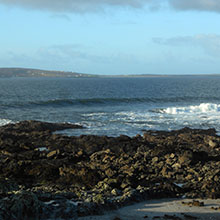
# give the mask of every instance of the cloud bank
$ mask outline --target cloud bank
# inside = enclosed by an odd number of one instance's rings
[[[218,0],[170,0],[169,2],[172,7],[178,10],[192,10],[203,11],[207,11],[220,12],[220,1]]]
[[[33,9],[40,10],[45,10],[55,12],[83,13],[90,12],[94,12],[101,11],[107,7],[122,7],[137,8],[141,8],[146,6],[153,9],[157,9],[165,3],[169,7],[173,8],[177,10],[188,10],[207,11],[220,12],[220,0],[0,0],[0,4],[5,5],[11,7],[17,7]]]
[[[56,12],[81,12],[79,13],[88,12],[94,12],[102,10],[107,6],[111,6],[112,7],[116,6],[121,7],[125,7],[140,8],[144,6],[144,4],[149,3],[155,5],[155,2],[159,1],[157,0],[18,0],[0,0],[0,4],[9,6],[10,7],[12,6],[17,7],[33,9],[44,10]]]

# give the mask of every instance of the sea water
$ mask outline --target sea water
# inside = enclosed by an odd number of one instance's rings
[[[86,127],[83,129],[64,131],[64,134],[73,135],[89,134],[115,136],[122,134],[130,136],[141,134],[146,130],[168,130],[179,129],[184,127],[199,128],[214,128],[220,133],[220,76],[157,76],[153,77],[130,77],[83,78],[0,78],[0,125],[4,125],[8,123],[14,123],[23,120],[38,120],[52,122],[67,122],[80,124]]]

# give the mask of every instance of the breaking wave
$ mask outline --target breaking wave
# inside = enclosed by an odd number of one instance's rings
[[[220,104],[206,103],[202,103],[199,105],[194,105],[183,107],[169,107],[164,109],[158,110],[159,113],[163,113],[175,115],[178,114],[185,114],[189,113],[194,114],[199,114],[206,113],[204,114],[211,113],[216,113],[220,112]]]
[[[0,126],[6,125],[7,124],[12,123],[12,121],[8,119],[0,119]]]

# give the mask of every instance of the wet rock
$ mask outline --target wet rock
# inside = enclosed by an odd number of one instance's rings
[[[193,156],[193,152],[189,150],[187,150],[183,152],[183,154],[179,156],[178,161],[180,165],[185,164],[183,165],[188,165],[192,162]]]
[[[0,179],[0,196],[1,194],[5,195],[9,192],[14,191],[18,191],[20,188],[18,184],[16,182],[5,179]]]
[[[197,200],[192,200],[194,201],[186,202],[182,202],[183,205],[191,206],[195,206],[200,207],[204,206],[204,202],[201,202]]]
[[[184,218],[184,219],[191,220],[197,220],[199,218],[188,214],[183,214]]]
[[[220,211],[220,207],[211,207],[212,210]]]
[[[208,143],[210,147],[215,148],[217,145],[217,143],[211,140],[210,139]]]
[[[53,213],[54,218],[62,213],[67,219],[74,214],[70,210],[77,210],[80,215],[97,214],[105,210],[118,207],[148,198],[186,197],[193,198],[220,198],[220,138],[213,129],[203,130],[186,128],[175,131],[148,131],[142,136],[131,137],[125,136],[113,137],[89,135],[82,135],[78,137],[69,137],[51,133],[55,130],[73,126],[31,121],[27,121],[0,127],[0,183],[0,192],[1,206],[6,207],[2,210],[11,209],[2,201],[6,200],[11,204],[14,192],[24,189],[32,193],[37,197],[35,213],[42,215],[40,211],[44,209],[44,213]],[[78,206],[74,206],[76,200]],[[58,198],[59,194],[63,198]]]
[[[165,214],[163,217],[163,219],[177,220],[183,220],[181,218],[175,215],[171,215]]]
[[[63,199],[59,199],[61,200],[53,200],[48,202],[44,202],[40,219],[63,219],[74,220],[78,218],[77,209],[77,207],[75,203],[69,200]]]
[[[40,202],[35,194],[31,192],[22,191],[17,194],[14,195],[10,197],[6,197],[6,198],[0,201],[0,205],[1,209],[0,210],[0,214],[3,218],[1,219],[17,219],[19,220],[40,219],[40,214],[42,206],[41,202]]]
[[[8,131],[12,132],[13,131],[20,132],[24,132],[49,131],[51,132],[60,130],[71,129],[81,129],[84,127],[80,125],[71,124],[67,123],[55,123],[43,122],[30,120],[28,121],[22,121],[18,123],[14,124],[8,124],[4,126],[2,126],[0,130],[5,132]]]
[[[114,219],[112,220],[123,220],[119,217],[114,217]]]
[[[47,158],[51,158],[54,157],[54,156],[59,154],[61,152],[59,150],[56,150],[52,151],[47,154]]]

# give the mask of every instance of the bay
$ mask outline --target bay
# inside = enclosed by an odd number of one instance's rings
[[[187,126],[193,128],[214,128],[220,133],[220,76],[205,76],[174,76],[136,77],[76,78],[48,78],[44,77],[40,78],[0,78],[0,125],[23,120],[37,120],[53,122],[64,122],[77,123],[85,126],[87,129],[79,130],[64,131],[65,134],[72,135],[91,134],[100,135],[117,136],[121,134],[132,136],[140,134],[145,130],[166,130],[179,129]]]

